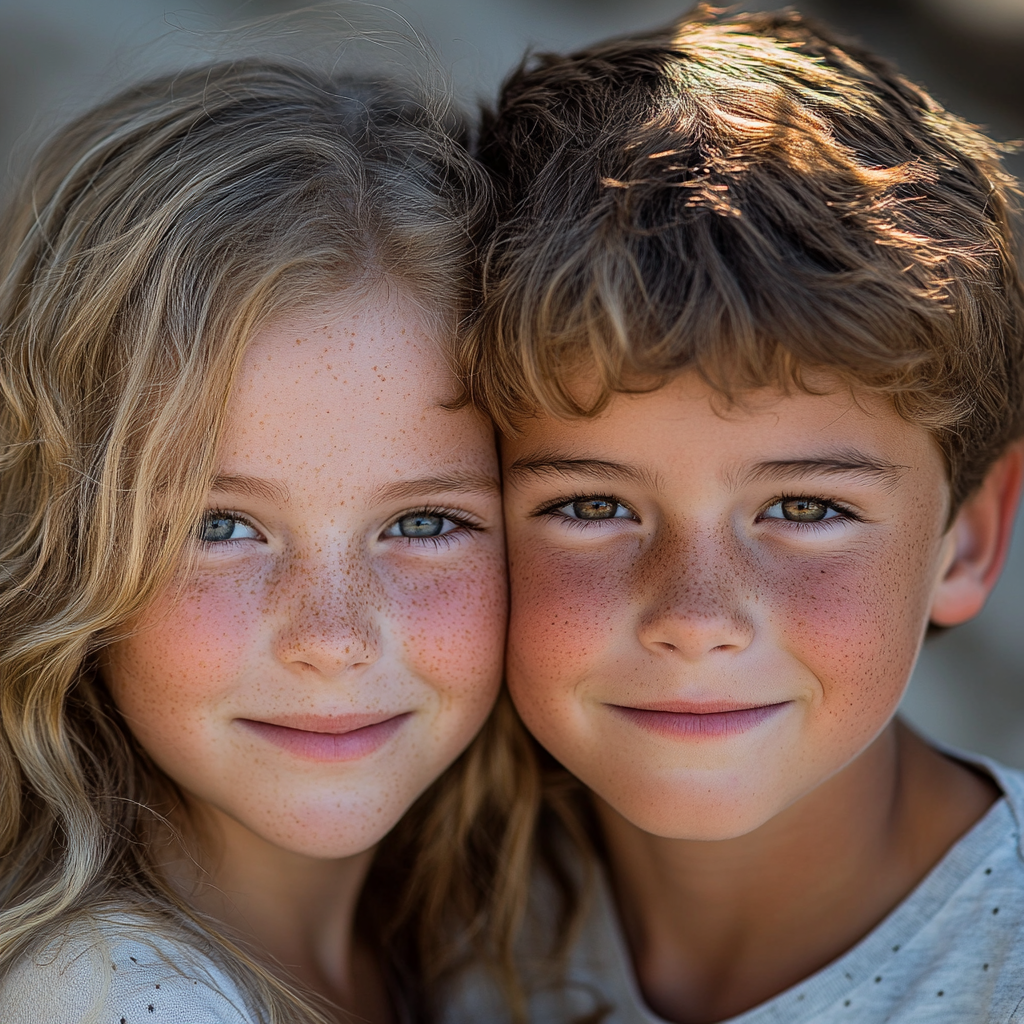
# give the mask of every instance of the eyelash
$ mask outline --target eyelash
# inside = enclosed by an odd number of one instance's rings
[[[802,499],[817,502],[838,513],[838,517],[828,520],[813,521],[800,523],[793,520],[779,520],[805,528],[830,528],[838,519],[855,522],[863,522],[862,518],[852,509],[843,503],[833,499],[809,493],[785,493],[775,496],[761,507],[756,516],[757,521],[765,521],[764,513],[770,508],[783,502]],[[541,507],[533,513],[533,517],[553,516],[566,505],[596,497],[595,492],[585,492],[581,491],[558,499]],[[605,520],[586,521],[561,515],[557,517],[573,527],[585,529]],[[636,515],[635,509],[611,494],[602,494],[601,497],[615,500],[620,505]]]
[[[839,519],[846,521],[859,522],[864,521],[859,515],[846,505],[835,500],[818,495],[806,493],[787,493],[776,496],[762,506],[757,514],[756,521],[763,522],[768,518],[763,515],[769,508],[781,503],[794,500],[807,500],[822,504],[840,514],[838,517],[828,520],[811,521],[803,523],[787,519],[776,520],[805,528],[828,529]]]
[[[200,522],[199,530],[208,517],[213,518],[220,517],[233,520],[246,526],[263,536],[263,532],[248,516],[228,509],[214,508],[204,510]],[[203,541],[200,537],[200,543],[206,548],[210,548],[222,546],[232,541]],[[242,538],[247,541],[253,538]]]
[[[420,545],[428,543],[437,548],[448,548],[453,542],[453,535],[465,531],[477,532],[483,529],[481,525],[471,520],[462,511],[438,506],[426,506],[407,511],[392,520],[389,526],[407,516],[420,515],[437,516],[446,519],[455,524],[456,529],[434,537],[407,537],[393,538]],[[258,533],[262,533],[249,517],[232,510],[217,508],[205,510],[201,523],[208,517],[221,517],[241,523]],[[219,547],[231,541],[199,541],[207,548]]]
[[[554,516],[563,507],[572,503],[598,497],[614,500],[617,504],[627,509],[636,517],[636,522],[640,519],[639,514],[627,503],[617,498],[612,494],[599,494],[593,491],[581,491],[576,493],[563,497],[538,509],[531,514],[535,517]],[[562,514],[556,517],[574,528],[587,529],[599,523],[613,521],[608,519],[602,520],[590,520],[576,519]]]
[[[449,548],[454,541],[454,536],[463,531],[478,532],[484,529],[480,524],[468,518],[466,514],[459,510],[437,506],[425,506],[406,511],[395,517],[389,522],[385,529],[404,518],[417,515],[437,516],[448,520],[456,524],[456,529],[452,530],[447,533],[432,537],[406,537],[390,538],[418,546],[429,543],[436,549]]]

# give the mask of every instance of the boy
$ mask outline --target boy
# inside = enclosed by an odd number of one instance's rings
[[[1008,224],[1009,182],[993,145],[879,60],[788,13],[717,18],[704,9],[660,34],[610,41],[569,57],[544,56],[515,71],[483,128],[481,154],[496,176],[504,212],[486,264],[483,307],[465,361],[469,393],[502,426],[513,600],[507,681],[523,719],[540,744],[588,788],[576,824],[589,825],[608,877],[588,906],[559,985],[532,992],[531,1019],[671,1022],[1024,1021],[1024,775],[977,758],[939,752],[893,718],[926,630],[963,623],[982,607],[1005,557],[1019,490],[1024,306]]]

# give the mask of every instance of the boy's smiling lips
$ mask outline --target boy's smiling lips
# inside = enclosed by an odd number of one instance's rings
[[[757,705],[738,704],[727,702],[713,702],[701,703],[682,701],[666,701],[636,706],[608,704],[609,708],[641,728],[665,736],[686,738],[723,737],[743,733],[764,723],[792,704],[788,701]]]
[[[332,716],[299,715],[291,716],[275,716],[273,720],[235,719],[245,728],[271,743],[294,755],[310,760],[335,762],[356,760],[374,752],[390,739],[411,716],[412,712],[381,713]]]

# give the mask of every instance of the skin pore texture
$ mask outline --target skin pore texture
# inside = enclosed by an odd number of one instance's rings
[[[949,490],[943,457],[929,432],[902,419],[881,399],[840,389],[820,395],[763,389],[729,406],[688,372],[648,395],[618,396],[593,419],[559,420],[537,414],[503,445],[512,600],[507,680],[521,716],[540,742],[591,789],[608,856],[611,881],[641,992],[655,1013],[681,1024],[709,1024],[748,1010],[826,965],[869,931],[904,897],[998,795],[992,782],[931,749],[893,718],[930,620],[950,626],[978,612],[1005,557],[1021,476],[1020,450],[1009,451],[949,526]]]
[[[427,334],[414,304],[395,292],[358,300],[336,300],[272,324],[252,339],[229,401],[216,482],[192,556],[194,568],[150,606],[131,637],[111,649],[103,671],[113,699],[144,749],[186,794],[188,819],[199,824],[201,875],[182,851],[169,848],[166,870],[195,906],[218,919],[311,988],[361,1018],[377,1022],[393,1017],[378,972],[352,938],[354,908],[377,842],[468,744],[487,716],[499,686],[506,617],[505,565],[496,451],[490,426],[472,410],[447,411],[452,388],[438,344]]]

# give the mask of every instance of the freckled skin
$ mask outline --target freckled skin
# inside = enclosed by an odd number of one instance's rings
[[[199,546],[196,572],[181,587],[173,586],[142,616],[135,635],[109,651],[104,671],[113,699],[145,749],[197,806],[227,816],[267,844],[316,858],[343,858],[371,848],[468,744],[489,712],[499,685],[506,615],[504,548],[498,490],[470,493],[432,485],[398,496],[380,497],[381,488],[411,480],[467,474],[498,479],[492,429],[473,412],[442,409],[452,390],[437,343],[425,334],[412,305],[395,296],[307,311],[270,326],[252,340],[232,394],[219,457],[219,476],[271,481],[283,495],[244,492],[230,482],[211,494],[209,508],[245,516],[259,536]],[[247,730],[239,721],[297,714],[338,715],[382,712],[408,717],[380,748],[356,760],[329,763],[299,758]],[[433,541],[382,535],[397,518],[428,506],[464,513],[479,529],[460,528]]]
[[[998,796],[992,782],[932,749],[893,718],[929,620],[952,626],[976,614],[999,574],[1021,481],[1021,451],[1009,449],[948,525],[949,488],[941,454],[928,432],[899,418],[883,401],[841,390],[817,396],[764,389],[721,416],[705,385],[684,374],[650,395],[616,397],[596,419],[563,421],[537,416],[503,444],[512,603],[508,655],[508,683],[520,714],[541,743],[591,789],[612,889],[640,995],[658,1017],[681,1024],[706,1024],[733,1018],[806,978],[849,949],[891,912]],[[775,707],[730,732],[678,728],[683,718],[626,710],[672,702],[675,710]],[[796,522],[782,513],[809,501],[827,520]],[[615,509],[614,518],[583,522],[578,508]]]
[[[570,458],[596,458],[644,468],[655,480],[648,484],[585,475],[510,478],[506,503],[512,587],[508,682],[524,721],[550,751],[628,821],[657,836],[722,840],[754,830],[856,758],[889,723],[903,692],[927,623],[932,594],[950,556],[944,533],[949,493],[940,452],[929,435],[875,401],[853,402],[848,393],[820,396],[760,393],[725,416],[717,415],[701,385],[685,376],[651,395],[615,398],[608,412],[593,420],[530,419],[503,447],[506,464],[553,451]],[[650,734],[607,708],[667,700],[732,701],[747,705],[789,702],[771,721],[740,736],[690,741]],[[817,456],[849,446],[903,467],[894,481],[808,474],[784,481],[743,480],[744,471],[757,462]],[[780,494],[832,498],[858,510],[861,520],[810,526],[781,520],[757,521],[764,506]],[[635,509],[641,520],[580,525],[532,511],[562,495],[609,495]]]

